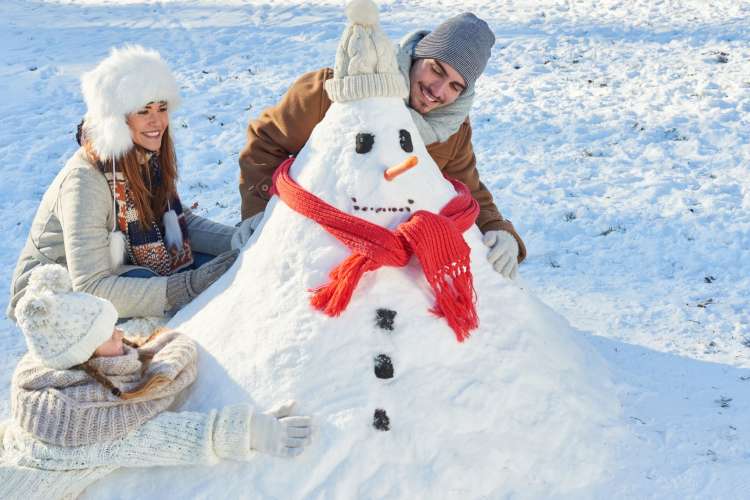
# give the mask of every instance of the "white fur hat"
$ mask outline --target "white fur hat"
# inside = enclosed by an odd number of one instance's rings
[[[111,337],[118,315],[116,309],[109,301],[81,292],[73,292],[67,270],[59,264],[39,265],[31,272],[28,285],[24,295],[18,302],[15,312],[18,323],[25,336],[29,351],[46,366],[56,369],[66,369],[88,360],[97,348]]]
[[[171,113],[180,105],[179,86],[170,69],[157,52],[135,45],[130,45],[120,48],[113,48],[108,57],[103,60],[92,70],[83,75],[81,81],[82,91],[87,110],[84,120],[84,134],[91,143],[95,151],[102,159],[117,158],[129,151],[133,146],[130,130],[126,121],[126,115],[140,109],[150,102],[167,101]]]
[[[394,97],[405,98],[409,91],[405,80],[398,68],[394,46],[379,26],[379,16],[377,7],[372,0],[352,0],[345,9],[350,23],[342,35],[337,51],[333,78],[325,81],[325,88],[331,100],[335,102],[342,102],[356,100],[368,97]]]

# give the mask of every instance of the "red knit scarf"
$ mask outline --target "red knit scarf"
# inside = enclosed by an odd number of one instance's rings
[[[274,175],[274,192],[293,210],[315,221],[351,250],[352,254],[330,272],[330,282],[313,290],[311,305],[331,316],[337,316],[345,310],[359,281],[364,274],[384,266],[406,266],[412,254],[416,254],[425,276],[435,294],[436,302],[430,312],[445,318],[460,343],[469,336],[469,332],[478,327],[478,318],[475,307],[475,295],[470,267],[470,249],[461,234],[473,225],[479,212],[479,205],[462,182],[450,179],[458,194],[436,214],[422,210],[414,212],[410,219],[392,231],[341,211],[300,187],[288,173],[295,158],[289,158],[278,167]]]

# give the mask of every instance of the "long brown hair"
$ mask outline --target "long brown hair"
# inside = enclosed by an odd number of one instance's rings
[[[167,210],[168,200],[176,195],[177,168],[176,155],[168,126],[164,132],[158,154],[161,174],[161,182],[159,186],[151,188],[150,167],[141,165],[139,158],[139,146],[135,145],[124,155],[115,161],[116,170],[122,172],[129,185],[138,214],[141,225],[145,228],[151,228],[154,221],[160,220],[161,215]],[[91,143],[84,138],[83,146],[90,162],[109,172],[112,172],[112,159],[100,159]]]

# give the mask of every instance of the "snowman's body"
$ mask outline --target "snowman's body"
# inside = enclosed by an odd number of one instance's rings
[[[282,399],[297,399],[299,413],[314,416],[315,433],[312,445],[297,459],[285,460],[260,455],[249,464],[225,463],[216,467],[116,473],[108,484],[92,487],[92,494],[133,491],[179,497],[208,495],[232,498],[497,498],[569,493],[596,481],[607,467],[608,428],[619,411],[604,367],[561,318],[522,289],[490,269],[479,230],[474,226],[463,234],[471,249],[471,262],[480,326],[461,344],[445,320],[429,312],[435,299],[415,257],[403,268],[384,267],[363,276],[346,310],[339,317],[329,317],[309,305],[310,289],[327,282],[329,271],[349,255],[350,250],[310,219],[294,211],[276,197],[271,200],[263,224],[231,272],[175,318],[172,324],[201,343],[199,377],[182,409],[205,410],[248,400],[265,409]],[[334,103],[294,163],[290,174],[301,186],[341,210],[392,229],[418,209],[437,212],[457,193],[429,156],[401,99],[374,98],[347,103]],[[418,157],[419,165],[388,183],[382,172],[412,154]],[[356,153],[357,134],[370,134],[374,140],[368,153]],[[413,151],[406,150],[404,130],[410,135]]]

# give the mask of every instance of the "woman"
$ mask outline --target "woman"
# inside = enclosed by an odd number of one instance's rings
[[[173,330],[156,333],[140,345],[126,340],[115,326],[117,313],[108,301],[72,290],[66,270],[60,265],[40,265],[32,271],[26,293],[17,305],[17,318],[29,349],[16,368],[12,384],[12,421],[0,425],[0,498],[74,498],[93,482],[120,467],[213,464],[222,459],[249,461],[257,451],[287,458],[299,455],[310,441],[311,419],[306,416],[291,416],[293,402],[286,402],[267,413],[259,413],[247,404],[237,404],[206,412],[173,412],[168,410],[197,376],[197,348],[195,342]]]
[[[82,91],[87,110],[79,135],[80,148],[69,160],[47,190],[34,218],[29,235],[14,272],[7,316],[14,318],[15,305],[24,293],[31,270],[40,264],[57,263],[68,267],[74,289],[104,298],[113,303],[120,317],[161,316],[185,305],[219,278],[234,262],[238,252],[232,249],[232,238],[238,246],[248,239],[255,221],[245,223],[238,229],[209,221],[183,209],[176,191],[177,166],[169,128],[169,113],[179,106],[180,99],[177,81],[158,53],[138,46],[116,49],[94,69],[82,76]]]

